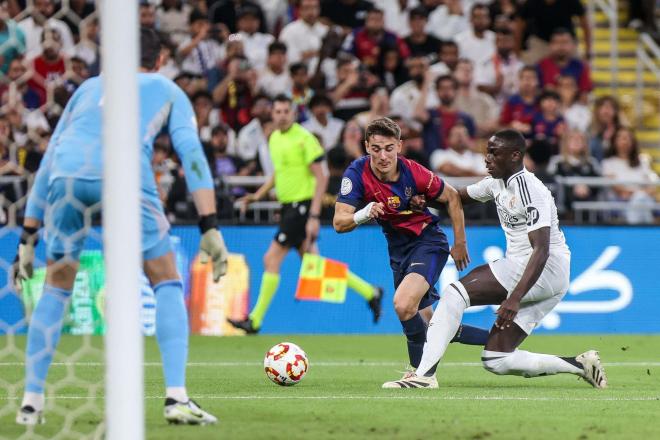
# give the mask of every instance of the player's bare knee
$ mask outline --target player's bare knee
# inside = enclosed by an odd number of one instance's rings
[[[399,297],[395,296],[394,301],[394,308],[400,321],[405,321],[410,319],[416,315],[417,311],[417,304],[416,304],[408,298]]]
[[[492,352],[493,351],[483,350],[481,359],[483,367],[488,371],[495,374],[500,375],[505,375],[510,374],[511,370],[510,362],[512,353]]]

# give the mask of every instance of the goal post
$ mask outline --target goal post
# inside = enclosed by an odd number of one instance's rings
[[[103,152],[104,168],[103,191],[103,239],[106,269],[106,309],[107,329],[105,340],[106,376],[106,427],[108,440],[144,439],[143,340],[140,319],[141,292],[139,282],[141,273],[140,180],[139,101],[137,74],[139,63],[138,0],[104,0],[100,2],[103,97]]]

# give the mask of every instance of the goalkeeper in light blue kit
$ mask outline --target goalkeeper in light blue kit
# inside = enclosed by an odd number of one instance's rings
[[[44,384],[60,335],[88,226],[83,210],[89,211],[102,200],[102,120],[103,94],[101,77],[86,80],[70,99],[53,134],[30,193],[17,258],[13,268],[14,282],[19,290],[22,281],[31,275],[38,227],[44,222],[46,249],[48,262],[46,280],[42,295],[33,313],[28,332],[26,360],[25,394],[16,419],[18,424],[31,425],[43,423]],[[227,251],[220,233],[216,228],[215,196],[210,171],[199,140],[192,106],[183,91],[171,81],[156,73],[160,63],[160,39],[153,30],[141,29],[141,67],[139,75],[140,103],[142,246],[145,273],[151,282],[156,298],[156,335],[161,353],[166,385],[165,419],[173,423],[200,424],[216,423],[217,419],[188,398],[185,386],[185,371],[188,347],[188,324],[182,282],[177,271],[168,233],[169,226],[160,201],[151,165],[154,138],[163,130],[167,131],[182,162],[187,183],[200,218],[201,239],[200,248],[203,259],[212,258],[214,281],[226,273],[227,265]]]

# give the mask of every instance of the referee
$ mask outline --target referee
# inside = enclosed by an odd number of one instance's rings
[[[264,267],[258,299],[248,318],[241,321],[228,320],[232,325],[251,334],[259,332],[266,313],[279,285],[281,264],[291,248],[295,248],[301,257],[306,252],[318,254],[318,248],[316,242],[320,228],[321,201],[327,187],[328,179],[323,149],[314,135],[295,122],[295,112],[290,98],[285,95],[279,95],[273,100],[272,117],[275,128],[269,139],[269,147],[274,173],[254,194],[250,194],[240,199],[245,208],[249,203],[263,199],[274,186],[278,201],[282,204],[279,228],[263,259]],[[348,286],[362,296],[368,303],[373,315],[374,322],[378,321],[381,313],[382,289],[371,285],[349,271]]]

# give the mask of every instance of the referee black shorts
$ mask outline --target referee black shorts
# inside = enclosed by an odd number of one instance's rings
[[[297,248],[302,245],[306,237],[306,224],[309,217],[309,212],[311,204],[311,200],[283,204],[281,210],[279,227],[274,238],[276,242],[285,247]]]

